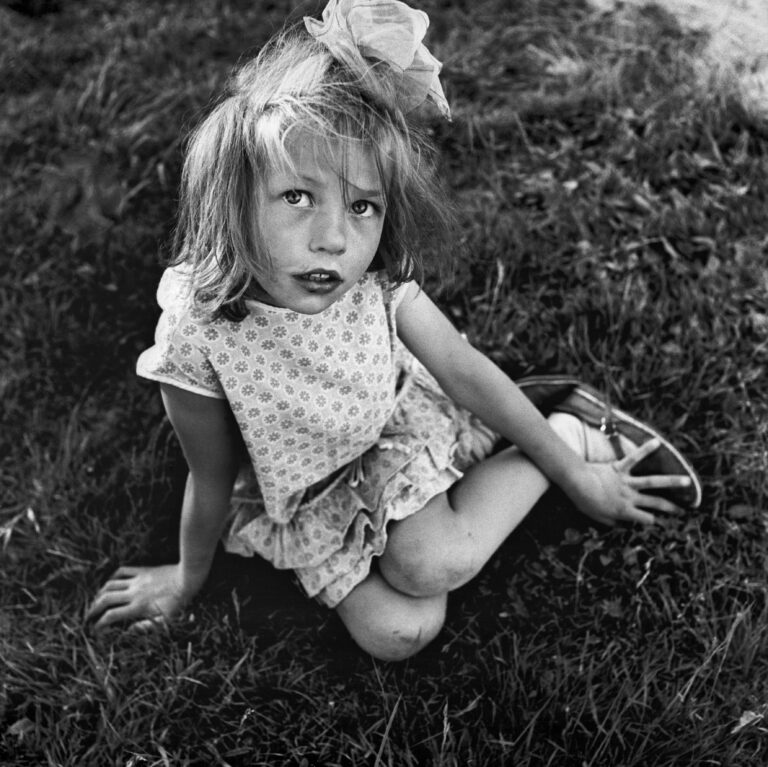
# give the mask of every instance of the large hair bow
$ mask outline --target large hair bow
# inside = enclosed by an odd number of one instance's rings
[[[430,21],[426,13],[413,9],[398,0],[329,0],[320,20],[305,16],[304,23],[309,33],[319,41],[325,44],[334,55],[342,58],[350,46],[355,46],[363,56],[385,62],[403,75],[403,89],[400,94],[404,110],[409,113],[430,98],[443,115],[450,120],[450,109],[438,77],[442,65],[422,43]]]

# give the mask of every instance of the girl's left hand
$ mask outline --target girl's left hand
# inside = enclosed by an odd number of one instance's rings
[[[183,608],[193,597],[197,589],[185,588],[179,563],[152,567],[120,567],[100,589],[87,612],[86,619],[94,621],[94,629],[99,630],[116,623],[129,623],[131,630],[144,631],[164,625],[179,615]]]
[[[652,492],[662,489],[680,488],[690,486],[690,478],[684,475],[663,475],[635,476],[630,473],[631,469],[659,447],[658,440],[650,440],[623,458],[609,463],[587,463],[585,471],[579,478],[570,494],[573,501],[582,512],[599,523],[612,526],[619,522],[638,522],[644,524],[652,524],[658,521],[653,512],[680,514],[683,510],[671,501]]]

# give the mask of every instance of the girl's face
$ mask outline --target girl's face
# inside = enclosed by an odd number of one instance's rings
[[[296,168],[276,170],[268,174],[262,185],[258,217],[259,232],[272,262],[272,268],[259,275],[256,298],[271,305],[290,309],[303,314],[316,314],[328,308],[358,282],[370,266],[378,248],[385,216],[385,202],[375,161],[371,152],[358,145],[338,144],[338,157],[344,157],[344,176],[323,158],[328,154],[318,150],[310,137],[307,141],[295,141],[291,155]]]

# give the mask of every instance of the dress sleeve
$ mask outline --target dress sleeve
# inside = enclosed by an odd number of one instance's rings
[[[209,359],[211,351],[206,342],[206,324],[189,305],[189,290],[185,290],[179,276],[169,269],[163,274],[157,294],[158,302],[162,310],[155,332],[155,343],[139,356],[135,370],[139,376],[158,382],[171,384],[190,392],[222,400],[225,395],[218,377]]]
[[[383,270],[377,273],[376,278],[383,291],[385,304],[389,314],[394,315],[406,294],[412,282],[410,281],[396,285],[390,282],[385,272]]]
[[[397,310],[412,283],[410,281],[399,285],[392,290],[392,295],[391,302],[393,310]]]

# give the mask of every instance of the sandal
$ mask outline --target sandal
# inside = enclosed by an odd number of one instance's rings
[[[632,473],[639,476],[656,475],[687,475],[692,482],[688,487],[661,490],[657,493],[668,498],[679,505],[697,509],[702,499],[701,483],[693,467],[670,442],[653,427],[610,405],[605,397],[592,387],[570,376],[540,375],[521,379],[515,382],[523,393],[546,415],[555,412],[568,413],[577,417],[583,422],[598,429],[608,438],[616,458],[621,459],[626,455],[623,443],[639,446],[654,438],[661,444],[658,448],[633,468]]]

